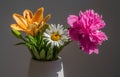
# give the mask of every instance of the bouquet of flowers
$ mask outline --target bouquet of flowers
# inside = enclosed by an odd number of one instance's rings
[[[50,24],[46,22],[51,18],[51,15],[49,13],[45,18],[43,13],[45,8],[41,7],[34,13],[30,10],[27,9],[23,11],[23,16],[14,12],[13,17],[16,22],[16,24],[12,24],[10,25],[12,29],[11,30],[12,32],[17,38],[23,40],[15,45],[26,45],[29,50],[31,54],[33,59],[45,61],[50,61],[59,59],[59,54],[63,48],[71,42],[73,41],[77,41],[79,43],[80,49],[88,54],[96,53],[97,54],[99,53],[98,49],[98,45],[101,45],[103,41],[107,40],[107,37],[104,32],[101,31],[102,28],[104,28],[105,24],[104,20],[102,18],[99,14],[94,12],[94,10],[87,10],[84,12],[80,11],[79,16],[73,15],[69,15],[67,19],[67,23],[69,24],[69,27],[66,27],[60,24]],[[21,33],[24,32],[25,34]]]

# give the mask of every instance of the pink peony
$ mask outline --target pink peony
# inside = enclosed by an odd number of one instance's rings
[[[86,10],[85,12],[81,12],[80,10],[79,16],[74,15],[70,15],[67,19],[68,24],[70,25],[69,34],[72,40],[74,41],[78,41],[80,45],[80,49],[81,47],[83,51],[89,54],[92,54],[93,52],[97,54],[99,53],[98,49],[98,45],[101,45],[103,41],[107,40],[107,37],[104,32],[103,33],[100,29],[104,28],[105,24],[104,20],[101,18],[103,17],[98,14],[93,11],[95,10]]]

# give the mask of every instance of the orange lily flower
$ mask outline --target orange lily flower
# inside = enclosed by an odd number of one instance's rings
[[[49,13],[44,19],[43,16],[44,8],[42,7],[38,9],[34,14],[29,10],[24,10],[23,15],[23,16],[16,13],[13,14],[13,17],[16,22],[16,24],[11,24],[11,28],[18,30],[23,31],[28,34],[34,36],[38,33],[38,32],[46,23],[46,21],[50,19],[51,15]]]

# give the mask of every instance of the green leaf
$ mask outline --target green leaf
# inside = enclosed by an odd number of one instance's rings
[[[44,28],[43,26],[43,31],[45,31],[48,27],[49,29],[49,24],[45,24]]]
[[[42,46],[40,45],[43,45],[43,38],[41,33],[39,32],[37,36],[36,37],[37,43],[36,41],[37,47],[39,47],[41,50]]]
[[[14,44],[16,45],[26,45],[26,43],[24,42],[20,42],[18,43]]]
[[[53,56],[53,50],[50,48],[47,52],[47,60],[52,60]]]
[[[17,30],[13,29],[11,30],[13,35],[16,36],[16,37],[21,39],[22,37],[21,33]]]
[[[43,48],[40,52],[40,59],[44,59],[43,60],[45,59],[45,50]]]
[[[32,49],[33,55],[34,53],[35,58],[39,60],[40,58],[40,57],[36,48],[33,46]]]
[[[29,42],[25,44],[31,51],[32,47],[32,46]]]
[[[54,46],[53,51],[53,57],[56,58],[58,56],[59,48],[56,46]]]
[[[43,34],[48,27],[49,29],[49,24],[45,24],[40,31],[41,34]]]
[[[35,46],[31,44],[29,43],[30,42],[26,43],[26,45],[28,48],[32,56],[37,59],[40,59],[38,52],[38,51],[35,47]]]
[[[36,38],[32,37],[34,36],[28,35],[26,37],[29,41],[28,42],[33,45],[36,45],[37,41]]]

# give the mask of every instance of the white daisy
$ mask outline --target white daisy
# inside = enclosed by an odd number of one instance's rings
[[[57,24],[59,25],[51,24],[48,30],[47,28],[44,34],[43,33],[44,39],[44,40],[48,41],[47,45],[50,44],[51,44],[51,47],[57,46],[58,47],[64,45],[64,43],[68,41],[69,37],[68,36],[68,30],[63,27],[63,25]]]

